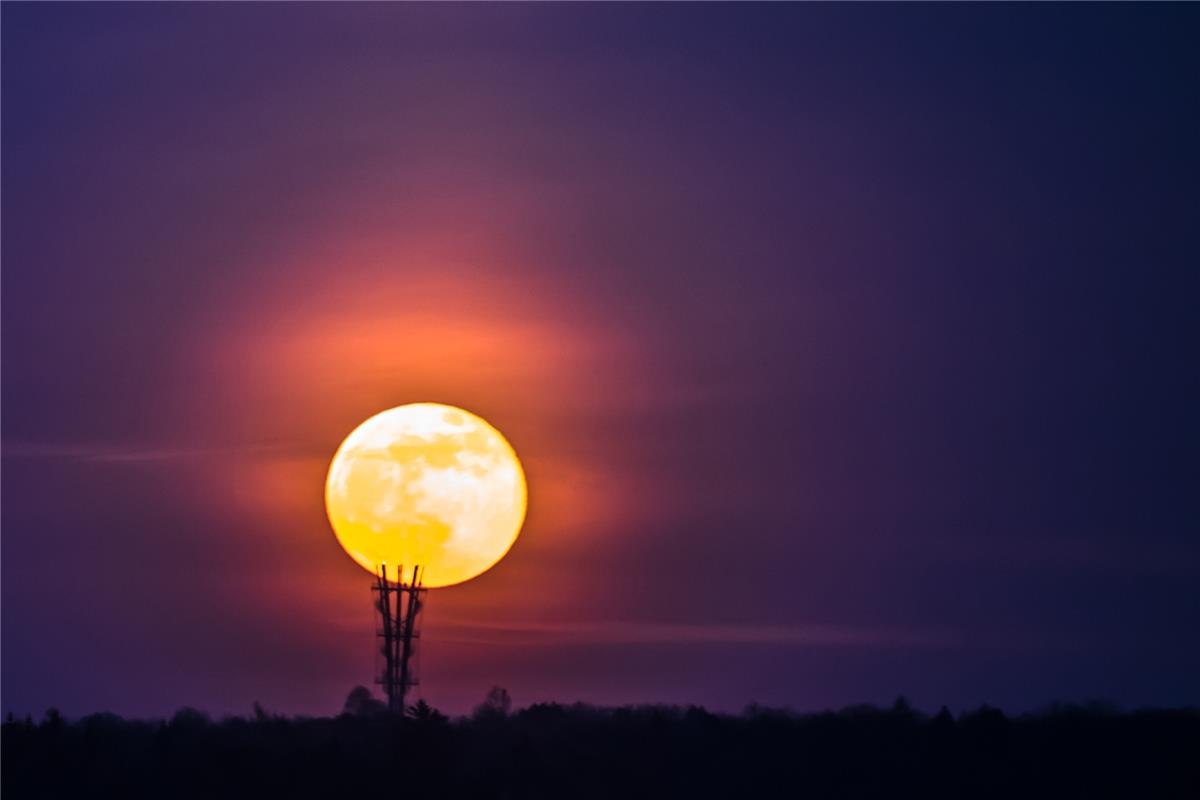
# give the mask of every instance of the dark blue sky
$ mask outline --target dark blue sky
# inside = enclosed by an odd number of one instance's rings
[[[3,458],[3,710],[164,714],[181,705],[243,713],[255,699],[284,712],[327,713],[372,672],[367,575],[341,553],[322,515],[320,482],[340,438],[376,410],[420,399],[455,403],[484,415],[511,439],[530,473],[530,521],[509,558],[481,578],[431,598],[423,643],[424,696],[457,713],[501,683],[517,701],[694,702],[734,710],[751,701],[809,709],[909,695],[918,706],[997,704],[1019,711],[1055,700],[1109,699],[1127,705],[1200,703],[1200,568],[1197,267],[1200,263],[1200,13],[1194,5],[3,5]]]

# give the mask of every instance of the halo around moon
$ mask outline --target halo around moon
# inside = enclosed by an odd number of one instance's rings
[[[326,512],[339,543],[356,562],[374,575],[385,562],[391,577],[401,565],[409,576],[414,565],[422,566],[425,587],[443,587],[467,581],[490,569],[508,552],[520,532],[527,508],[527,488],[524,473],[515,451],[499,431],[479,417],[458,407],[435,403],[416,403],[393,408],[372,416],[350,433],[334,455],[325,484]]]

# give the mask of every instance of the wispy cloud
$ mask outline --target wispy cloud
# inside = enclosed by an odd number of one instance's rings
[[[259,444],[208,446],[137,445],[115,444],[74,444],[7,441],[0,444],[0,454],[3,458],[63,460],[90,462],[121,463],[176,462],[216,458],[234,455],[279,453],[294,450],[295,445],[271,444]]]
[[[837,646],[944,646],[952,643],[951,637],[943,632],[829,625],[717,624],[695,624],[611,621],[568,623],[492,623],[484,621],[452,619],[438,621],[438,638],[447,641],[494,644],[747,644]]]

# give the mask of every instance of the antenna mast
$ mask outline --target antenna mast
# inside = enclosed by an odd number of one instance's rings
[[[389,712],[402,714],[405,709],[405,699],[409,688],[418,684],[415,664],[412,660],[415,650],[415,640],[419,638],[419,614],[424,604],[424,595],[427,590],[422,587],[423,569],[415,565],[408,583],[404,581],[403,565],[397,568],[395,583],[389,580],[387,566],[384,562],[377,574],[372,590],[377,596],[375,605],[381,621],[376,637],[381,641],[380,653],[383,657],[376,683],[383,686]]]

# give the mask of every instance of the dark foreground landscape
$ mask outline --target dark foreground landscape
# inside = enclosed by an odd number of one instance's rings
[[[101,713],[70,722],[51,710],[42,721],[8,719],[3,726],[3,794],[6,800],[28,797],[470,797],[493,798],[728,797],[1131,797],[1200,797],[1200,710],[1155,710],[1119,712],[1101,707],[1059,707],[1036,714],[1013,717],[987,707],[956,716],[944,710],[933,717],[913,710],[901,699],[893,708],[855,707],[833,712],[803,715],[752,707],[740,716],[712,714],[702,709],[646,706],[603,709],[580,705],[537,705],[508,714],[506,698],[482,705],[472,717],[450,720],[422,703],[403,718],[380,714],[369,701],[355,706],[352,695],[347,712],[333,718],[283,718],[255,709],[253,716],[216,721],[186,708],[167,721],[132,721]]]

